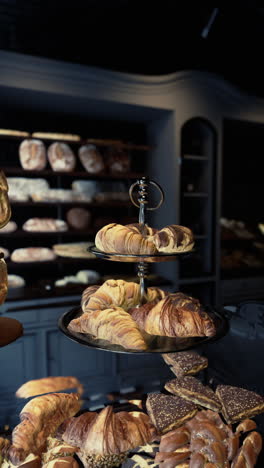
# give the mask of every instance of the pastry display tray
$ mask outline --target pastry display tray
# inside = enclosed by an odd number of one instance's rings
[[[187,252],[167,253],[147,254],[141,255],[131,254],[109,253],[104,252],[100,250],[95,246],[88,247],[88,251],[92,253],[97,257],[101,259],[106,260],[120,262],[128,262],[141,263],[141,262],[152,263],[174,261],[178,258],[182,258],[191,255],[195,250],[193,249]]]
[[[94,338],[92,335],[75,332],[71,332],[66,328],[71,320],[77,318],[81,315],[82,311],[80,307],[75,307],[61,316],[58,322],[59,329],[70,339],[89,348],[105,351],[122,353],[127,354],[139,354],[162,353],[167,353],[188,350],[199,346],[203,344],[214,342],[224,336],[228,330],[228,320],[223,310],[216,309],[212,307],[206,307],[205,309],[208,314],[214,321],[216,329],[216,334],[212,337],[200,337],[178,338],[174,338],[151,335],[144,333],[144,338],[148,345],[146,350],[142,351],[138,351],[126,349],[119,345],[111,344],[107,341]]]

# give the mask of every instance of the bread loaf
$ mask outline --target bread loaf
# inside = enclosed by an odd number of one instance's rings
[[[19,156],[20,162],[23,168],[27,170],[43,170],[46,166],[47,161],[46,152],[45,146],[41,140],[33,139],[26,139],[22,141],[19,147]]]
[[[68,230],[68,227],[65,221],[57,219],[49,218],[31,218],[26,221],[22,226],[23,230],[31,232],[63,232]]]
[[[9,257],[10,255],[10,253],[8,249],[1,247],[0,248],[0,254],[2,253],[4,257],[3,258],[5,259]]]
[[[55,142],[50,145],[48,149],[48,159],[52,169],[55,171],[63,171],[68,172],[74,170],[76,163],[76,158],[73,152],[68,144],[64,143]]]
[[[78,153],[79,158],[83,166],[88,173],[93,174],[97,174],[105,170],[105,165],[102,156],[98,150],[95,145],[88,144],[90,145],[84,145],[79,148]]]
[[[15,262],[31,262],[50,261],[54,260],[56,258],[56,254],[50,249],[45,247],[29,247],[27,248],[19,248],[14,250],[11,255],[11,260]]]
[[[9,274],[8,277],[8,288],[11,289],[20,287],[24,287],[26,283],[25,282],[24,278],[20,277],[22,276],[11,274]]]
[[[114,147],[110,147],[107,153],[106,158],[108,168],[111,173],[126,173],[130,171],[131,162],[129,154],[122,149],[123,148]]]
[[[72,243],[74,242],[70,243],[58,244],[53,245],[53,251],[54,251],[56,255],[64,257],[79,258],[96,258],[93,254],[88,251],[88,247],[89,247],[93,244],[90,242],[80,242]]]
[[[15,232],[17,230],[17,226],[16,222],[12,221],[9,221],[5,226],[0,229],[0,235],[3,234]]]
[[[84,208],[71,208],[66,214],[66,219],[70,227],[77,230],[86,230],[90,226],[91,220],[91,212]]]
[[[49,183],[45,179],[39,178],[32,178],[8,177],[7,180],[9,187],[9,196],[10,200],[15,201],[25,201],[29,200],[32,194],[36,192],[43,192],[49,189]]]

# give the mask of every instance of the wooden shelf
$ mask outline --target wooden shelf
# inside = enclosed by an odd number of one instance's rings
[[[140,178],[145,174],[141,173],[130,172],[123,174],[115,173],[117,174],[112,173],[90,174],[85,171],[72,171],[68,172],[64,171],[54,171],[51,169],[46,169],[38,171],[34,170],[26,170],[22,168],[18,167],[1,167],[6,176],[26,176],[41,177],[45,176],[54,177],[66,177],[87,179],[98,180],[132,180]]]
[[[9,237],[10,239],[17,238],[24,238],[31,237],[29,238],[50,237],[54,236],[73,237],[82,237],[96,235],[97,230],[91,229],[90,230],[82,231],[76,231],[70,230],[61,232],[59,231],[45,232],[41,232],[18,230],[15,231],[10,233],[0,232],[0,240],[3,236],[3,238]]]
[[[7,260],[6,262],[8,270],[10,267],[12,270],[20,267],[21,268],[43,267],[49,267],[55,266],[59,264],[63,264],[68,265],[66,264],[81,263],[98,263],[98,259],[96,258],[91,258],[69,257],[63,257],[57,256],[57,258],[53,260],[46,261],[24,262],[14,262],[11,260]]]
[[[183,196],[187,198],[206,198],[208,197],[208,193],[202,192],[183,192]]]
[[[101,203],[95,202],[82,202],[78,201],[66,202],[59,201],[47,202],[42,202],[24,201],[18,202],[20,201],[11,201],[11,206],[16,207],[48,207],[56,209],[58,205],[67,207],[70,206],[74,206],[89,207],[95,209],[95,208],[114,207],[118,208],[123,207],[132,208],[130,201],[120,201],[106,201]]]
[[[183,155],[182,158],[183,162],[184,160],[199,161],[209,161],[209,158],[207,156],[199,155],[185,154],[187,155]]]
[[[74,140],[66,140],[58,138],[36,137],[29,133],[28,136],[4,135],[0,134],[0,139],[10,140],[17,141],[21,141],[25,139],[29,139],[33,138],[35,139],[39,139],[50,144],[54,142],[60,142],[65,143],[70,145],[74,145],[81,146],[87,144],[93,144],[99,147],[115,147],[117,148],[144,152],[153,149],[153,146],[141,144],[127,143],[121,140],[115,140],[91,138],[82,138],[78,141]]]

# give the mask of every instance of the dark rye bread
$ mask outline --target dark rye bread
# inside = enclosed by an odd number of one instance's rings
[[[197,353],[193,351],[184,351],[182,352],[162,354],[163,359],[168,365],[172,366],[171,371],[178,377],[186,375],[193,375],[204,369],[208,366],[208,358],[201,356]]]
[[[222,405],[222,413],[227,423],[234,423],[246,418],[250,418],[260,413],[264,412],[264,398],[256,393],[242,388],[225,385],[218,385],[216,390],[216,394],[220,401]]]
[[[195,415],[198,410],[195,404],[176,396],[167,395],[159,393],[152,393],[148,395],[146,403],[146,408],[154,426],[155,426],[159,433],[166,433],[182,425],[186,421],[190,419]]]
[[[165,384],[165,389],[171,393],[179,396],[200,406],[202,406],[217,412],[221,411],[221,404],[218,398],[210,387],[204,385],[198,380],[194,377],[190,376],[185,376],[180,378],[174,379],[170,381]]]

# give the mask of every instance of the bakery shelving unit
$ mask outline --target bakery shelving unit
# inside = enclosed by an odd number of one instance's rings
[[[54,217],[65,220],[66,211],[72,207],[82,207],[88,209],[91,213],[93,221],[97,222],[98,217],[106,218],[110,223],[112,208],[118,213],[118,220],[127,219],[130,223],[135,217],[135,210],[124,200],[106,200],[102,202],[59,201],[53,202],[27,200],[29,201],[11,201],[12,211],[12,220],[17,222],[19,229],[13,232],[0,234],[0,245],[12,251],[15,247],[42,246],[50,247],[54,244],[71,242],[88,241],[94,237],[98,226],[94,225],[89,229],[81,231],[70,229],[64,232],[28,232],[21,229],[23,222],[30,217]],[[7,177],[40,178],[45,178],[53,188],[69,188],[72,181],[77,179],[82,180],[90,180],[97,182],[117,183],[127,187],[133,180],[137,180],[142,174],[137,170],[144,167],[146,157],[132,157],[134,155],[145,155],[152,148],[148,145],[129,143],[119,140],[98,139],[89,138],[78,141],[72,140],[63,140],[51,138],[40,138],[47,146],[55,141],[63,141],[71,146],[75,154],[80,146],[87,144],[95,144],[102,151],[112,148],[116,148],[131,152],[131,166],[135,170],[124,173],[105,172],[98,174],[91,174],[85,171],[78,157],[75,170],[70,172],[60,171],[54,171],[48,167],[43,170],[26,170],[20,167],[18,152],[19,145],[24,138],[30,138],[35,137],[28,133],[28,136],[0,135],[0,141],[3,145],[2,152],[5,163],[0,165]],[[98,269],[101,274],[116,274],[116,269],[114,265],[106,267],[102,273],[100,269],[100,265],[97,259],[69,258],[58,256],[55,261],[19,263],[13,262],[9,259],[7,261],[9,274],[23,272],[28,285],[40,290],[44,283],[43,295],[47,291],[54,288],[54,281],[59,278],[85,268]],[[129,275],[133,274],[133,266],[124,265],[123,273]],[[15,289],[8,292],[12,297],[17,295]],[[79,292],[81,288],[77,286],[75,291]],[[42,280],[44,275],[50,280]],[[65,289],[61,288],[62,296]]]
[[[180,216],[180,224],[187,225],[193,230],[196,242],[196,253],[188,260],[180,265],[179,278],[180,290],[198,297],[204,304],[216,304],[216,289],[217,285],[215,257],[215,226],[216,222],[215,215],[216,183],[216,132],[210,122],[200,117],[196,117],[186,121],[181,129],[181,163]]]
[[[177,337],[173,338],[166,336],[156,336],[145,334],[145,338],[147,345],[146,350],[140,351],[130,350],[103,340],[99,340],[91,335],[70,331],[68,328],[70,321],[80,316],[83,312],[80,306],[64,313],[58,323],[60,330],[70,339],[88,347],[106,351],[131,354],[166,353],[187,350],[216,340],[225,335],[228,329],[228,324],[227,319],[223,313],[212,307],[207,307],[207,312],[214,322],[216,331],[214,337],[187,337],[181,338]],[[139,302],[136,307],[140,307],[145,303],[146,291],[146,280],[148,276],[148,268],[149,264],[164,262],[178,261],[192,255],[193,251],[187,251],[171,253],[139,254],[114,253],[101,251],[95,245],[87,249],[100,259],[115,262],[122,262],[137,263],[138,273],[140,288]],[[146,223],[145,212],[149,210],[153,211],[158,209],[162,204],[164,200],[164,194],[162,188],[155,182],[145,177],[143,177],[132,184],[129,191],[131,201],[139,210],[138,222],[144,227]],[[149,206],[148,191],[150,185],[157,187],[160,195],[160,199],[155,207]],[[138,185],[138,195],[136,199],[133,193],[133,189]]]

